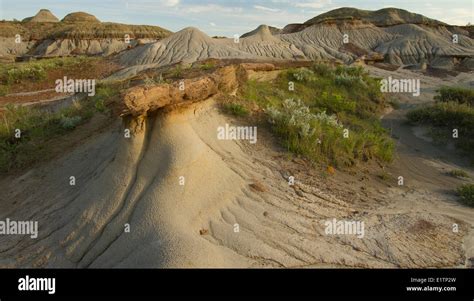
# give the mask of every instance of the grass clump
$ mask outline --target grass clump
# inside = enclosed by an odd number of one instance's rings
[[[71,131],[88,120],[97,112],[105,112],[107,101],[117,95],[118,90],[111,86],[103,86],[97,86],[96,93],[93,97],[89,97],[82,101],[74,102],[72,105],[57,112],[51,112],[29,107],[15,106],[11,104],[7,105],[0,114],[0,173],[5,173],[16,169],[23,168],[39,161],[49,158],[51,154],[50,149],[55,144],[50,141]],[[16,134],[20,133],[19,138]]]
[[[246,116],[249,114],[249,110],[247,108],[240,104],[236,103],[224,103],[222,106],[224,112],[231,115],[236,116],[243,117],[241,116]]]
[[[119,94],[120,88],[119,88],[114,85],[98,85],[97,89],[96,87],[96,92],[94,96],[90,97],[90,101],[94,104],[94,108],[99,112],[104,113],[107,111],[107,101],[108,101],[113,98]]]
[[[453,177],[460,178],[469,178],[469,174],[466,172],[462,170],[452,170],[447,173],[447,174]]]
[[[199,68],[202,70],[209,70],[215,68],[215,63],[211,62],[209,62],[199,65]]]
[[[40,81],[46,79],[48,70],[59,68],[65,68],[83,64],[88,60],[92,60],[95,58],[79,57],[66,57],[62,58],[52,58],[39,60],[35,61],[35,60],[27,62],[1,65],[0,68],[0,84],[7,85],[17,84],[26,81]]]
[[[282,72],[274,82],[268,82],[248,81],[239,92],[243,98],[263,108],[274,131],[282,139],[282,143],[291,152],[303,155],[314,161],[327,163],[336,166],[351,166],[360,161],[366,161],[373,159],[388,162],[392,161],[394,145],[392,141],[381,125],[378,116],[385,104],[376,79],[370,78],[362,68],[341,66],[336,68],[325,64],[317,64],[309,68],[290,69]],[[294,90],[289,89],[290,82],[294,85]]]
[[[474,205],[474,184],[464,184],[457,189],[457,194],[458,192],[460,202],[466,205],[473,207]]]
[[[10,105],[6,106],[0,118],[0,172],[8,172],[16,168],[21,168],[27,166],[32,163],[48,157],[48,141],[54,137],[61,135],[73,129],[83,121],[90,117],[89,109],[78,103],[76,105],[56,113],[52,113],[32,108]],[[20,134],[20,136],[15,136],[15,134]]]
[[[464,104],[474,105],[474,90],[457,87],[443,87],[437,90],[438,95],[434,96],[435,100],[446,102],[456,102],[461,104],[466,103]]]
[[[9,87],[5,85],[1,85],[0,83],[0,97],[3,96],[7,95],[9,92]]]
[[[457,88],[443,88],[437,91],[439,94],[434,98],[438,100],[434,105],[416,109],[411,111],[407,114],[407,118],[411,123],[428,125],[432,128],[430,132],[436,133],[433,137],[437,143],[442,144],[453,141],[458,149],[469,156],[474,163],[474,107],[472,104],[472,99],[466,96],[473,92],[472,90]],[[454,130],[457,130],[457,138],[453,137]]]

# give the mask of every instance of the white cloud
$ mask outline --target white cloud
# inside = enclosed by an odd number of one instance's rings
[[[217,13],[238,13],[242,12],[242,8],[238,7],[223,6],[214,4],[209,4],[205,5],[188,5],[182,8],[185,13],[204,13],[208,12]]]
[[[213,22],[210,22],[209,24],[214,27],[217,25]]]
[[[330,5],[332,2],[332,0],[319,0],[317,1],[302,2],[294,3],[295,8],[296,7],[303,8],[312,8],[314,9],[321,8],[325,6]]]
[[[270,12],[278,12],[281,10],[279,9],[271,8],[259,5],[256,5],[252,6],[256,9]]]
[[[161,3],[163,5],[167,7],[172,7],[177,6],[180,2],[180,0],[162,0]]]

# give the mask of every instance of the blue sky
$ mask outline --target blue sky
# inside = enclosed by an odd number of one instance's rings
[[[264,24],[281,27],[289,23],[301,23],[319,14],[336,8],[348,6],[364,9],[374,10],[386,7],[395,7],[404,9],[414,12],[452,24],[464,25],[469,22],[474,24],[474,0],[433,0],[429,1],[419,0],[314,0],[257,0],[253,1],[247,0],[214,1],[204,0],[0,0],[0,19],[20,19],[33,15],[41,8],[48,8],[60,19],[70,12],[77,11],[86,11],[96,16],[102,21],[107,21],[134,24],[158,25],[173,31],[177,31],[188,26],[198,27],[211,36],[216,35],[232,36],[236,34],[242,34],[255,28],[260,24]]]

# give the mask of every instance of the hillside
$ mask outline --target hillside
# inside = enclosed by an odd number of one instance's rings
[[[402,9],[392,8],[386,8],[375,11],[364,10],[348,7],[344,7],[327,12],[317,16],[305,22],[304,24],[312,25],[324,22],[334,22],[352,20],[360,20],[371,23],[377,26],[390,26],[409,23],[412,24],[435,25],[446,25],[445,23],[432,19],[426,17],[422,15],[410,12]]]
[[[172,33],[158,26],[140,25],[131,25],[107,22],[100,22],[95,16],[82,12],[68,14],[59,22],[48,21],[44,18],[38,19],[37,15],[44,16],[46,10],[42,10],[34,17],[25,19],[21,22],[15,21],[0,21],[0,58],[12,60],[16,56],[30,55],[39,56],[60,56],[77,54],[98,55],[110,55],[145,42],[162,39]],[[15,43],[15,34],[21,34],[22,44]],[[125,34],[130,36],[130,44],[125,43]]]
[[[469,30],[463,27],[451,26],[420,15],[397,9],[385,9],[377,11],[366,11],[349,8],[342,8],[320,15],[302,24],[290,24],[280,31],[264,24],[254,30],[243,35],[237,42],[232,39],[213,39],[196,29],[185,29],[165,39],[145,47],[139,47],[121,56],[120,61],[127,67],[138,70],[174,64],[180,62],[190,63],[194,61],[210,58],[227,58],[231,57],[243,59],[249,58],[302,60],[335,59],[348,64],[360,61],[367,63],[384,62],[394,68],[413,66],[421,66],[426,63],[430,67],[447,70],[457,70],[468,71],[474,68],[474,41]],[[457,43],[453,43],[453,37],[456,33],[458,38]]]

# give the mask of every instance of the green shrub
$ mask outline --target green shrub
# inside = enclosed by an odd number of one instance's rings
[[[246,100],[255,104],[264,109],[275,133],[282,139],[282,143],[289,151],[303,155],[315,161],[331,163],[336,166],[351,166],[358,162],[373,159],[390,162],[393,157],[394,145],[387,132],[381,125],[378,115],[385,106],[384,99],[379,87],[377,80],[370,77],[360,67],[349,67],[343,66],[335,68],[325,64],[316,64],[309,68],[290,69],[282,72],[273,82],[261,82],[250,80],[239,90],[239,94]],[[344,139],[342,125],[349,130],[349,136]],[[288,81],[294,81],[294,91],[289,90]],[[347,83],[338,82],[342,77]],[[329,120],[337,121],[336,123],[326,122]]]
[[[465,184],[459,187],[458,186],[457,193],[458,193],[460,202],[466,205],[473,207],[474,205],[474,184]]]
[[[215,63],[211,62],[207,62],[207,63],[199,65],[199,68],[203,70],[209,70],[214,68],[215,67]]]
[[[359,160],[367,160],[374,157],[387,161],[392,160],[392,153],[393,145],[389,140],[381,139],[375,134],[351,132],[346,138],[343,132],[343,124],[339,121],[335,115],[329,115],[324,111],[318,113],[314,113],[299,100],[288,99],[283,102],[281,109],[271,106],[267,107],[266,112],[269,117],[269,121],[278,135],[283,138],[284,145],[291,151],[295,153],[304,155],[315,161],[323,160],[336,166],[344,165],[349,166],[354,164]]]
[[[112,85],[100,85],[96,88],[96,92],[95,95],[91,98],[94,104],[95,109],[100,112],[106,112],[107,108],[106,101],[117,95],[118,95],[120,89],[119,88]],[[149,79],[151,78],[146,77]]]
[[[69,130],[73,129],[78,125],[81,123],[82,119],[80,116],[74,116],[70,117],[62,115],[61,114],[59,121],[62,127],[63,128]]]
[[[93,108],[90,101],[83,105],[77,104],[64,109],[56,113],[52,113],[33,108],[9,105],[5,108],[0,117],[0,173],[27,166],[40,160],[44,160],[50,156],[51,139],[68,132],[92,116]],[[21,130],[21,137],[16,139],[15,135],[15,129]]]
[[[67,57],[63,58],[54,58],[44,59],[36,61],[36,60],[25,62],[0,65],[0,82],[8,85],[20,83],[22,81],[39,81],[44,80],[47,76],[47,71],[52,69],[68,67],[83,64],[87,61],[94,60],[98,58],[78,57]]]
[[[316,77],[313,71],[306,68],[300,68],[295,70],[290,73],[293,79],[300,82],[310,82],[315,80],[317,78]]]
[[[447,174],[453,177],[460,178],[469,178],[469,174],[466,172],[462,170],[452,170],[447,173]]]
[[[457,129],[459,138],[454,141],[459,149],[474,160],[474,152],[472,151],[474,148],[474,108],[466,103],[451,102],[439,102],[431,106],[416,109],[409,112],[408,111],[407,118],[410,122],[417,124],[425,124],[433,127],[431,132],[437,134],[433,136],[437,143],[444,143],[447,141],[452,140],[453,129]]]
[[[0,96],[4,96],[8,94],[9,93],[9,89],[8,86],[0,85]]]
[[[224,104],[223,105],[223,111],[227,113],[236,116],[245,116],[249,114],[249,111],[245,107],[240,104],[236,103],[226,103]]]
[[[463,88],[457,87],[443,87],[437,90],[438,94],[433,99],[444,102],[455,102],[463,104],[474,105],[474,90],[470,89]]]
[[[7,83],[10,84],[18,83],[24,80],[38,81],[46,78],[46,73],[45,69],[38,65],[33,65],[30,67],[26,67],[9,69],[7,72]]]

